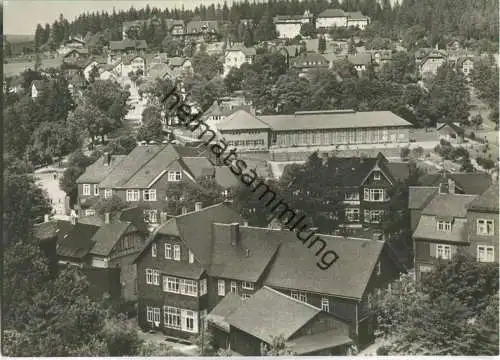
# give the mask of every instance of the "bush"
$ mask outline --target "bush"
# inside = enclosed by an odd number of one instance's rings
[[[477,157],[476,160],[478,164],[479,165],[485,169],[487,170],[491,169],[495,167],[495,163],[492,159],[488,159],[481,157]]]
[[[385,356],[389,355],[389,350],[390,350],[389,346],[385,345],[381,345],[381,346],[377,348],[376,353],[377,356]]]
[[[401,160],[408,160],[410,153],[410,149],[407,147],[402,147],[400,153]]]

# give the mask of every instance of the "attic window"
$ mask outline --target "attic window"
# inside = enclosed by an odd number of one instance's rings
[[[376,171],[375,173],[374,171],[374,180],[379,180],[381,179],[381,175],[380,172]]]

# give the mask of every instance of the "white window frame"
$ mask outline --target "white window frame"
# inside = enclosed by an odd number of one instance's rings
[[[181,259],[181,250],[180,245],[174,245],[173,248],[173,260],[180,261]]]
[[[384,189],[376,188],[370,189],[372,188],[365,188],[364,191],[364,200],[370,202],[385,202],[387,199],[386,194],[386,190]],[[375,194],[379,195],[379,199],[375,199]]]
[[[190,310],[181,309],[181,321],[182,327],[180,328],[184,331],[193,333],[197,333],[198,331],[198,325],[197,323],[198,319],[197,312]],[[191,326],[187,326],[191,324],[193,324]]]
[[[358,190],[354,192],[346,192],[344,195],[344,200],[349,201],[359,201],[360,199]]]
[[[476,224],[476,234],[482,236],[493,236],[495,232],[494,229],[494,220],[492,219],[477,219]]]
[[[96,213],[94,209],[86,209],[85,212],[85,216],[94,216]]]
[[[157,257],[157,244],[155,243],[153,243],[151,248],[152,252],[152,257]]]
[[[164,248],[165,253],[164,254],[164,258],[167,259],[172,259],[172,248],[171,244],[167,243],[165,243]]]
[[[156,193],[156,189],[145,189],[147,190],[143,190],[143,200],[146,201],[155,201],[157,200]]]
[[[152,224],[157,224],[158,222],[158,211],[155,209],[144,209],[143,212],[144,221],[147,223]]]
[[[177,182],[182,180],[182,172],[180,171],[169,171],[168,174],[168,181],[171,182]]]
[[[447,221],[437,221],[437,230],[441,232],[451,232],[452,228],[452,226],[451,222]]]
[[[112,189],[105,189],[104,192],[104,198],[107,199],[111,198],[112,196]]]
[[[321,309],[326,312],[329,312],[329,301],[328,297],[322,297],[321,300]]]
[[[239,293],[238,292],[237,282],[235,281],[231,281],[230,286],[230,292],[235,294]]]
[[[303,292],[299,292],[299,301],[301,301],[305,303],[307,303],[307,294]]]
[[[380,171],[374,171],[374,175],[373,179],[376,180],[381,180],[381,175]]]
[[[164,325],[166,328],[170,328],[180,330],[182,326],[181,321],[181,309],[175,307],[165,306],[164,307]]]
[[[486,262],[490,263],[495,261],[495,247],[491,245],[477,245],[477,261],[480,262]],[[482,252],[483,254],[480,253]]]
[[[91,189],[90,184],[83,184],[82,187],[82,195],[85,196],[90,196],[91,194]]]
[[[181,294],[190,296],[195,297],[199,296],[198,295],[198,283],[196,280],[186,279],[179,279],[179,289]]]
[[[199,281],[200,296],[203,295],[207,294],[207,280],[206,278]]]
[[[436,244],[436,256],[437,258],[441,258],[444,260],[450,260],[452,256],[451,251],[452,253],[451,245],[441,244]]]
[[[254,290],[255,286],[254,288],[254,283],[250,282],[244,281],[242,283],[242,289],[250,290]]]
[[[146,283],[152,285],[159,285],[159,272],[158,270],[150,269],[146,269]]]
[[[194,255],[191,250],[189,250],[188,257],[188,262],[190,263],[194,263]]]
[[[146,307],[147,318],[147,322],[152,323],[154,322],[154,308],[149,306]]]
[[[136,189],[127,189],[126,192],[126,201],[129,202],[136,202],[140,200],[140,191]]]
[[[384,210],[371,210],[365,209],[364,214],[364,222],[367,223],[375,223],[373,224],[379,223],[381,222],[384,215]],[[377,219],[375,220],[372,218],[377,217],[378,217],[378,221]]]
[[[345,208],[345,219],[350,222],[359,222],[360,220],[360,208],[352,208],[348,207],[350,208]],[[357,212],[357,218],[355,215]]]
[[[99,189],[98,184],[94,184],[93,186],[94,192],[94,196],[99,196]]]
[[[224,296],[226,295],[225,290],[225,281],[223,280],[218,280],[218,295],[220,296]]]
[[[250,298],[251,296],[250,294],[246,293],[242,293],[240,297],[241,297],[242,300],[246,300]]]

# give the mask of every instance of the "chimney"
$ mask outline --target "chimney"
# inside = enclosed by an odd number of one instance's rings
[[[160,212],[160,221],[161,223],[165,223],[167,220],[167,212]]]
[[[109,224],[110,222],[110,213],[106,213],[104,214],[104,218],[105,220],[104,219],[105,224]]]
[[[186,207],[182,207],[182,211],[181,209],[182,215],[183,215],[187,213],[188,211]]]
[[[231,245],[236,247],[239,241],[239,223],[232,223],[229,225],[230,229],[230,235]]]
[[[455,181],[453,179],[449,178],[448,179],[448,190],[450,194],[455,194]]]
[[[195,211],[198,211],[202,210],[202,202],[196,202],[195,205]]]
[[[44,217],[44,222],[49,222],[50,218],[49,220],[49,214],[45,214]]]
[[[448,184],[444,182],[441,182],[439,185],[439,194],[447,194],[449,190],[448,188]]]
[[[109,152],[105,152],[104,155],[104,160],[103,158],[104,164],[104,166],[109,166],[110,162],[110,157]]]

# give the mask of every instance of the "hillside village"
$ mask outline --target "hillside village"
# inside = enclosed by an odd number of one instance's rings
[[[194,356],[355,355],[498,355],[498,236],[499,232],[498,73],[498,3],[457,1],[453,10],[446,1],[416,3],[405,0],[391,6],[390,1],[277,1],[200,6],[193,10],[145,8],[110,13],[86,13],[69,22],[63,14],[52,24],[38,24],[33,41],[12,42],[4,35],[4,69],[27,68],[4,76],[4,227],[5,267],[4,354],[12,356]],[[74,316],[60,321],[61,310]],[[224,157],[213,149],[228,149]]]

